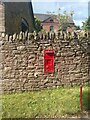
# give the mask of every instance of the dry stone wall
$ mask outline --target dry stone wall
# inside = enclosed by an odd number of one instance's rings
[[[14,34],[13,36],[9,36],[4,34],[5,33],[0,34],[0,46],[2,59],[0,61],[1,62],[2,78],[1,83],[2,81],[2,88],[4,92],[26,91],[35,90],[39,90],[47,88],[62,86],[67,85],[71,85],[69,86],[84,84],[90,81],[89,72],[90,74],[90,41],[87,33],[85,33],[83,37],[80,37],[80,35],[71,36],[58,34],[59,35],[53,34],[55,33],[49,34],[44,34],[38,33],[40,34],[32,33],[28,33],[26,32],[25,34],[21,32],[19,35]],[[44,73],[44,50],[54,50],[54,73]]]

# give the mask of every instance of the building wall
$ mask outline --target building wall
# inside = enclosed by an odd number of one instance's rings
[[[49,40],[48,41],[48,36],[45,37],[45,35],[41,35],[42,37],[38,35],[33,36],[33,34],[29,33],[28,34],[28,35],[21,33],[18,35],[8,36],[4,36],[3,34],[0,36],[2,41],[2,45],[0,46],[2,55],[2,59],[1,63],[2,67],[2,87],[4,92],[26,91],[34,90],[38,90],[50,88],[54,87],[65,86],[67,85],[72,86],[76,85],[85,84],[90,81],[89,73],[90,71],[90,43],[88,40],[89,38],[82,35],[80,36],[82,37],[75,38],[74,36],[70,37],[68,36],[63,38],[63,36],[59,34],[61,36],[54,35],[53,37],[53,34],[49,36]],[[44,50],[54,50],[54,73],[44,73]]]
[[[7,2],[3,3],[4,5],[4,12],[3,12],[5,17],[4,22],[2,25],[5,29],[5,32],[9,34],[18,33],[21,31],[21,23],[23,17],[27,22],[29,26],[29,31],[30,31],[32,32],[34,28],[34,18],[33,14],[32,7],[31,3],[27,2]],[[2,9],[2,7],[0,4],[0,9]],[[0,14],[2,14],[1,11]],[[1,19],[3,19],[2,16]],[[0,29],[4,29],[2,28],[0,28]],[[4,31],[2,30],[1,30],[2,32]]]
[[[53,26],[54,30],[54,32],[57,32],[58,30],[58,23],[47,23],[43,22],[42,25],[43,25],[43,29],[45,29],[45,31],[50,32],[50,26]]]
[[[6,3],[5,5],[6,19],[5,17],[6,21],[6,32],[10,33],[14,33],[17,32],[17,33],[21,31],[21,23],[23,17],[28,23],[29,25],[29,31],[33,31],[34,25],[34,20],[32,10],[32,8],[30,8],[30,3],[26,2],[14,2],[16,3],[10,2],[12,3]]]
[[[4,4],[2,3],[0,3],[0,32],[5,32],[5,17]]]
[[[53,26],[54,30],[54,32],[57,32],[58,30],[59,23],[58,22],[55,18],[51,17],[50,18],[46,20],[41,23],[43,25],[43,29],[45,29],[48,33],[50,30],[50,26]],[[52,18],[53,21],[52,22],[50,21]]]

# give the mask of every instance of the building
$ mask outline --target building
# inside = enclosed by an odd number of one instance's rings
[[[46,14],[34,14],[34,16],[35,16],[41,21],[41,25],[44,30],[48,32],[51,31],[55,31],[55,33],[58,29],[59,23],[55,16]]]
[[[0,2],[0,32],[4,32],[9,34],[18,33],[21,31],[26,32],[24,31],[28,31],[32,32],[34,28],[34,17],[33,13],[32,4],[31,2],[2,2],[4,3]]]
[[[50,31],[54,31],[55,32],[59,30],[59,22],[56,15],[48,15],[48,14],[34,14],[34,16],[36,16],[41,21],[41,25],[44,30],[48,32]],[[65,25],[63,26],[63,30],[66,30],[67,29],[67,30],[71,30],[72,29],[72,32],[75,26],[75,24],[73,20],[72,17],[69,17],[68,21],[65,27]],[[66,27],[66,26],[68,26]]]

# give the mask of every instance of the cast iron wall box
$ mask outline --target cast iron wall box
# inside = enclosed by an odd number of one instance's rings
[[[44,50],[44,73],[53,73],[54,71],[54,50]]]

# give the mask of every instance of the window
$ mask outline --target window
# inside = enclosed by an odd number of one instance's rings
[[[22,18],[21,25],[21,31],[24,32],[29,31],[29,26],[27,22],[24,18]]]
[[[50,26],[50,31],[53,31],[54,29],[54,27],[52,26]]]
[[[50,19],[50,22],[53,22],[53,19]]]

